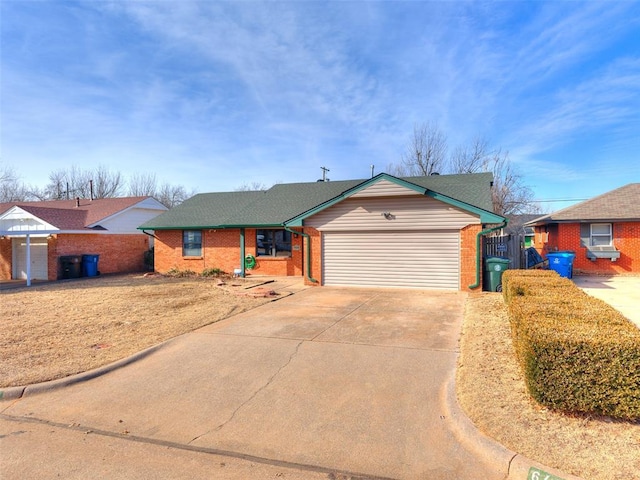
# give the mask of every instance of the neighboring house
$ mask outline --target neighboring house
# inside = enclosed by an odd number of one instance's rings
[[[384,174],[365,180],[279,184],[266,191],[249,191],[199,194],[138,228],[155,232],[155,269],[162,273],[175,269],[201,272],[208,268],[218,268],[228,272],[281,276],[304,276],[307,284],[461,289],[478,288],[481,267],[476,248],[481,230],[488,224],[502,224],[504,218],[492,212],[491,191],[492,173],[399,178]]]
[[[632,183],[575,205],[535,219],[525,224],[535,228],[535,247],[544,257],[548,252],[567,250],[574,251],[576,255],[573,266],[575,272],[605,274],[640,273],[640,183]]]
[[[71,255],[94,254],[99,255],[98,267],[101,273],[140,271],[144,268],[144,252],[149,249],[152,238],[137,230],[138,226],[168,209],[152,197],[129,197],[88,200],[84,199],[32,202],[16,202],[0,204],[0,279],[54,280],[63,277],[60,258]]]

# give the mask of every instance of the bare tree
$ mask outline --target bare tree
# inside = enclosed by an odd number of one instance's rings
[[[98,199],[103,198],[111,198],[120,196],[124,188],[124,183],[123,178],[120,172],[113,172],[106,167],[101,165],[93,170],[83,170],[74,165],[68,169],[62,169],[51,172],[49,176],[49,182],[45,188],[46,195],[48,199],[65,199],[77,197]]]
[[[390,174],[398,176],[429,175],[436,173],[446,173],[463,174],[485,172],[492,172],[494,176],[494,183],[492,188],[493,206],[495,212],[503,215],[540,212],[540,207],[533,200],[534,196],[533,191],[525,185],[521,175],[516,171],[508,157],[508,152],[503,153],[500,149],[492,149],[488,141],[480,136],[474,138],[469,144],[460,146],[454,149],[448,161],[446,161],[447,143],[446,137],[433,122],[414,127],[413,138],[399,164],[390,164],[387,169]]]
[[[160,202],[168,208],[172,208],[178,205],[195,194],[195,191],[188,193],[184,187],[164,183],[159,189],[154,197]]]
[[[93,198],[111,198],[121,196],[124,189],[125,183],[120,172],[112,172],[106,166],[100,165],[92,172],[93,190],[92,194]]]
[[[415,125],[412,138],[405,152],[399,165],[391,165],[388,169],[390,173],[399,176],[424,176],[443,172],[446,166],[447,138],[445,134],[441,131],[436,123],[432,122],[428,122],[420,125]]]
[[[515,171],[511,162],[508,157],[508,152],[504,153],[498,151],[488,159],[486,165],[486,170],[493,172],[494,178],[492,190],[492,198],[494,211],[499,214],[506,215],[528,213],[535,213],[539,211],[539,206],[534,201],[534,193],[528,186],[524,185],[523,180],[521,175]]]
[[[157,192],[157,184],[156,175],[153,173],[135,173],[129,179],[128,184],[129,186],[128,191],[128,195],[133,196],[155,196]]]
[[[19,182],[19,179],[14,169],[8,166],[0,166],[0,202],[5,202],[22,201],[26,200],[24,197],[25,193],[23,187]]]
[[[490,150],[488,142],[484,137],[476,137],[469,145],[459,146],[454,150],[450,158],[450,173],[458,174],[471,173],[477,173],[485,170],[488,157],[490,156]]]

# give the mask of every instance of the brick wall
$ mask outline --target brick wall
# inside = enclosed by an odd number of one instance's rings
[[[620,258],[613,262],[609,259],[603,259],[589,260],[586,256],[587,247],[582,247],[580,241],[580,224],[576,223],[568,224],[553,224],[546,227],[536,227],[535,242],[534,247],[545,257],[548,252],[559,250],[570,250],[575,252],[574,273],[611,274],[640,273],[640,222],[622,222],[613,224],[613,244],[620,252]]]
[[[202,257],[182,257],[182,230],[157,231],[155,246],[155,271],[165,273],[173,268],[181,270],[191,270],[197,273],[209,268],[218,268],[228,273],[232,273],[236,268],[240,268],[242,262],[240,248],[240,229],[202,230]],[[253,255],[256,259],[256,267],[245,272],[249,275],[284,276],[302,275],[302,240],[302,236],[292,238],[292,257],[277,257],[257,256],[256,230],[247,228],[245,232],[245,255]]]
[[[111,235],[83,234],[60,234],[48,239],[48,258],[47,263],[49,280],[55,280],[61,278],[60,257],[68,255],[99,254],[98,270],[103,274],[112,273],[122,273],[144,271],[144,254],[149,248],[148,236],[141,234]],[[11,238],[0,240],[0,279],[12,279],[12,247]]]
[[[0,240],[0,280],[7,280],[11,279],[12,275],[12,243],[10,238],[4,238]]]
[[[53,236],[48,243],[48,276],[51,281],[61,277],[59,257],[68,255],[99,254],[98,271],[102,274],[135,272],[144,270],[144,254],[149,248],[148,236],[143,234],[102,235],[90,234],[62,234]]]
[[[476,280],[476,239],[477,235],[482,229],[481,225],[478,224],[474,225],[470,225],[462,229],[460,233],[460,291],[482,291],[482,265],[479,266],[480,270],[480,284],[476,289],[472,290],[467,286],[474,284]]]
[[[310,227],[305,227],[304,229],[305,233],[309,235],[309,239],[305,241],[305,248],[309,248],[307,242],[311,242],[311,275],[308,275],[305,269],[305,277],[304,281],[306,285],[319,286],[323,284],[322,267],[322,238],[321,234],[317,229]],[[317,284],[309,281],[308,276],[317,280]]]

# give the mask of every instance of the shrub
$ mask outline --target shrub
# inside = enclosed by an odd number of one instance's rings
[[[529,393],[540,403],[550,408],[567,412],[594,413],[628,419],[640,419],[640,330],[621,314],[606,303],[587,295],[570,282],[558,282],[552,277],[528,276],[515,274],[510,275],[509,286],[511,290],[508,310],[515,353],[523,372]]]
[[[201,274],[201,276],[206,277],[218,277],[222,276],[226,274],[222,269],[218,268],[206,268]]]
[[[196,272],[188,269],[182,270],[181,270],[176,267],[172,267],[171,269],[167,271],[165,275],[168,276],[178,278],[191,277],[196,275]]]

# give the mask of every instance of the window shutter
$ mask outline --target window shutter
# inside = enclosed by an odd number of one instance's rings
[[[586,247],[590,246],[590,224],[586,223],[582,223],[584,224],[580,224],[580,244],[582,247]]]

